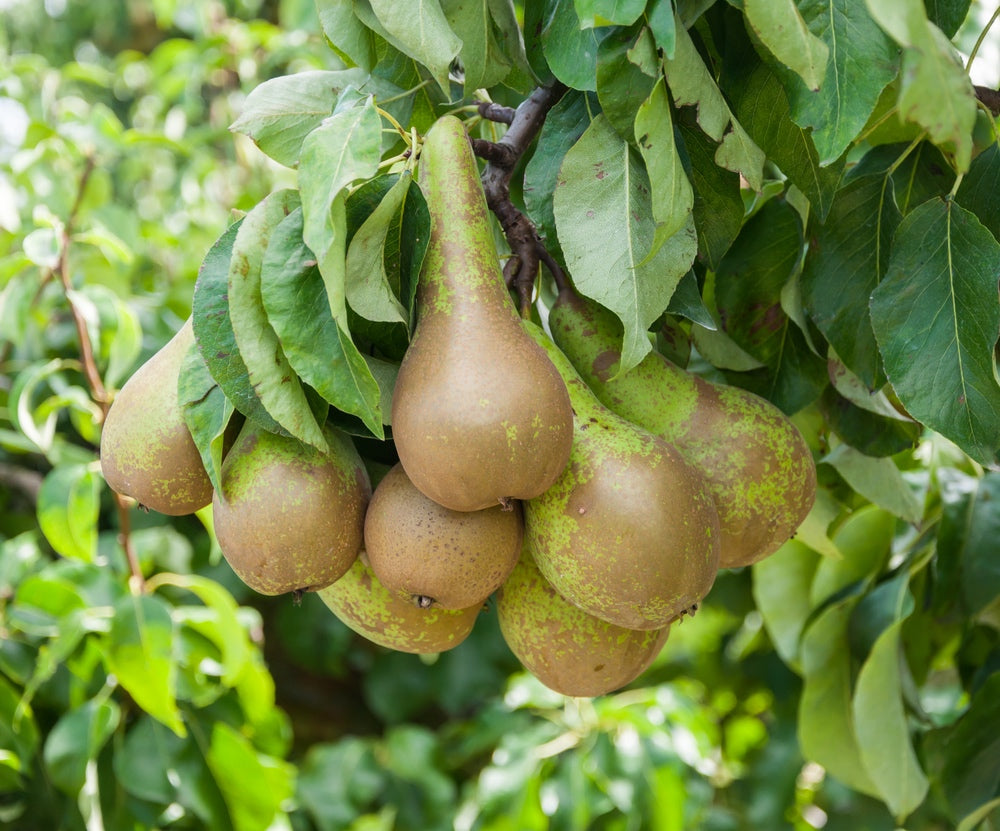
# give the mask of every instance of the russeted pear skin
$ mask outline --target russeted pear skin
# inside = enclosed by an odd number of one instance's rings
[[[461,121],[446,115],[434,124],[425,137],[419,161],[419,183],[427,201],[431,222],[429,243],[418,284],[416,329],[398,372],[392,404],[392,431],[400,461],[415,486],[428,497],[451,510],[468,511],[483,509],[513,499],[529,499],[545,491],[564,469],[572,440],[572,414],[565,386],[543,351],[524,333],[504,282],[473,152]]]
[[[346,574],[331,585],[319,591],[318,595],[332,612],[348,627],[377,645],[403,652],[422,654],[435,654],[454,648],[468,637],[481,610],[481,603],[467,609],[450,610],[435,606],[425,608],[383,587],[368,563],[366,553],[362,552]]]
[[[118,493],[135,499],[144,507],[169,515],[188,515],[211,503],[212,486],[197,448],[185,423],[178,395],[178,378],[185,355],[195,341],[190,317],[177,333],[133,374],[117,394],[108,412],[102,429],[100,453],[102,473],[111,488]]]
[[[607,622],[588,614],[564,599],[544,577],[528,554],[521,558],[497,595],[497,616],[503,638],[524,667],[550,689],[568,696],[595,697],[621,689],[647,669],[661,650],[669,635],[669,625],[657,630],[631,630]]]
[[[758,395],[734,386],[712,383],[680,368],[658,353],[649,353],[637,367],[619,375],[621,327],[612,313],[570,291],[561,291],[549,317],[553,337],[597,396],[611,410],[674,444],[706,477],[720,516],[720,567],[749,566],[774,552],[793,535],[815,502],[816,468],[809,447],[793,423],[775,406]]]
[[[597,400],[567,359],[537,326],[526,323],[566,381],[575,414],[574,440],[570,460],[562,475],[543,495],[524,503],[526,545],[539,570],[562,596],[591,615],[624,628],[646,630],[662,628],[701,601],[714,582],[718,564],[719,528],[716,508],[702,476],[670,443],[612,413]]]
[[[324,431],[330,450],[326,454],[293,438],[269,433],[248,420],[224,460],[221,472],[221,488],[213,498],[213,517],[216,536],[224,557],[243,582],[262,595],[276,595],[296,591],[314,591],[333,583],[348,570],[362,549],[364,516],[371,494],[370,480],[351,438],[331,428]]]
[[[371,566],[382,585],[406,599],[437,605],[446,609],[461,609],[483,603],[506,579],[519,557],[523,535],[521,503],[513,502],[507,510],[499,505],[477,511],[461,512],[445,508],[427,497],[414,486],[401,465],[397,463],[382,479],[374,491],[365,519],[365,549]]]

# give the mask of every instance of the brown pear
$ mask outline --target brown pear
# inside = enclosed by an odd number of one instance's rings
[[[186,425],[178,395],[178,380],[183,359],[194,342],[192,323],[189,318],[175,336],[135,372],[116,395],[103,425],[100,452],[102,473],[111,488],[120,494],[134,498],[144,507],[169,515],[191,514],[211,503],[212,486],[197,448]]]
[[[347,626],[375,644],[398,651],[423,654],[439,653],[458,646],[470,633],[481,609],[481,603],[467,609],[451,610],[435,606],[427,608],[382,586],[368,562],[363,551],[345,575],[329,586],[319,591],[318,595],[332,612]]]
[[[565,467],[572,438],[572,414],[565,385],[540,348],[524,332],[503,280],[484,195],[469,140],[460,121],[448,115],[432,125],[424,141],[419,162],[419,179],[431,216],[430,239],[419,280],[416,303],[417,324],[397,377],[392,406],[392,431],[400,461],[415,486],[428,497],[451,510],[471,511],[535,496],[545,491]]]
[[[382,479],[375,489],[365,520],[365,547],[371,567],[386,588],[423,605],[435,604],[447,609],[461,609],[483,603],[503,582],[518,560],[523,533],[521,503],[513,502],[508,509],[498,505],[477,511],[461,512],[445,508],[427,497],[413,485],[402,466],[397,464]]]
[[[544,576],[562,596],[591,615],[627,629],[659,630],[699,603],[712,587],[718,567],[719,525],[715,506],[702,475],[671,444],[611,412],[598,401],[565,357],[537,326],[525,323],[526,330],[533,332],[565,379],[575,412],[574,440],[570,460],[562,475],[545,493],[524,503],[526,546]]]
[[[720,516],[720,567],[745,567],[771,554],[792,536],[813,505],[816,489],[816,469],[809,447],[792,422],[774,404],[744,389],[710,382],[682,369],[657,352],[649,353],[637,367],[620,374],[621,325],[613,313],[569,291],[562,291],[548,317],[554,338],[597,396],[609,409],[674,444],[686,459],[704,473]]]
[[[293,438],[270,433],[247,421],[226,457],[221,470],[221,488],[213,498],[213,521],[220,549],[235,573],[251,588],[264,595],[317,590],[334,582],[350,568],[362,548],[364,515],[372,491],[366,470],[350,438],[330,428],[324,431],[330,450],[324,453]]]
[[[498,593],[497,600],[498,621],[505,641],[524,667],[549,688],[564,695],[586,697],[599,696],[619,689],[634,680],[651,664],[667,640],[669,625],[657,630],[631,630],[610,623],[588,614],[562,597],[544,577],[526,551]]]

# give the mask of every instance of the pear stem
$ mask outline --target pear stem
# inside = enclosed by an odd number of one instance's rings
[[[565,275],[543,244],[534,225],[526,215],[513,205],[510,196],[510,182],[515,166],[538,134],[550,109],[558,102],[567,89],[563,84],[556,83],[551,86],[538,87],[514,110],[488,102],[481,103],[478,109],[482,118],[510,125],[509,129],[497,143],[472,138],[473,152],[488,162],[481,177],[488,206],[498,219],[511,248],[512,256],[504,270],[505,281],[518,293],[520,315],[524,318],[530,317],[534,286],[540,263],[544,263],[558,283],[565,280]]]

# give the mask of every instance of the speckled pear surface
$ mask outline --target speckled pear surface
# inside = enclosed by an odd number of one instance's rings
[[[478,510],[512,499],[526,499],[544,492],[566,465],[572,434],[572,414],[564,384],[542,351],[524,332],[504,284],[477,166],[462,123],[449,115],[436,122],[426,135],[419,161],[419,179],[431,216],[431,235],[418,286],[416,329],[397,376],[392,405],[393,435],[402,464],[415,486],[431,499],[453,510]]]
[[[429,654],[442,652],[458,646],[470,633],[481,610],[481,603],[467,609],[450,610],[435,606],[423,608],[408,598],[404,598],[381,585],[367,561],[367,556],[363,551],[348,572],[334,583],[317,593],[327,606],[345,625],[372,642],[384,647],[410,653]]]
[[[212,501],[212,486],[197,448],[185,423],[178,397],[178,378],[185,355],[195,341],[190,318],[173,338],[136,371],[117,394],[108,412],[102,431],[100,452],[102,472],[110,487],[118,493],[131,497],[147,508],[169,515],[192,514]]]
[[[687,459],[705,475],[719,511],[721,530],[720,565],[726,567],[746,566],[765,558],[788,540],[807,515],[815,499],[816,469],[810,450],[798,430],[779,409],[761,397],[737,387],[711,383],[680,368],[656,352],[650,353],[636,368],[619,375],[621,330],[614,314],[571,293],[562,292],[553,307],[549,320],[554,338],[601,401],[611,410],[673,443]]]
[[[612,413],[597,400],[566,358],[537,326],[526,324],[565,379],[574,408],[574,439],[569,463],[560,478],[543,495],[524,503],[526,546],[541,572],[562,596],[590,614],[628,629],[660,629],[700,601],[712,587],[718,567],[719,529],[716,508],[702,476],[668,442]]]
[[[401,465],[397,464],[384,476],[375,489],[365,520],[365,547],[371,567],[384,586],[406,598],[421,598],[447,609],[462,609],[484,602],[506,579],[518,559],[523,535],[522,509],[516,501],[507,510],[499,505],[477,511],[461,512],[445,508],[422,494],[412,483]]]
[[[368,474],[350,438],[332,429],[324,431],[331,450],[327,454],[289,437],[272,434],[247,421],[225,459],[221,473],[221,489],[213,498],[213,520],[218,543],[231,568],[249,587],[262,594],[275,595],[298,590],[317,590],[334,582],[348,570],[362,549],[364,514],[372,491]]]
[[[588,614],[564,599],[543,576],[529,555],[525,553],[497,595],[497,615],[502,634],[509,647],[525,668],[552,690],[570,696],[592,697],[605,694],[621,688],[639,676],[653,661],[667,640],[669,626],[656,630],[631,630],[607,622]]]

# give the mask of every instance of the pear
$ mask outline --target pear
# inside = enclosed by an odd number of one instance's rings
[[[503,638],[523,666],[550,689],[568,696],[590,697],[602,695],[619,689],[638,677],[653,661],[667,640],[669,626],[652,630],[631,630],[607,622],[588,614],[564,599],[543,576],[529,554],[524,554],[497,595],[497,616]]]
[[[116,396],[108,412],[102,429],[100,455],[102,472],[110,487],[118,493],[136,499],[142,506],[169,515],[190,514],[208,505],[212,499],[212,486],[197,448],[186,425],[178,395],[178,378],[184,357],[195,340],[190,317],[172,338],[131,376]]]
[[[518,560],[523,534],[522,510],[518,501],[505,510],[501,505],[470,512],[453,511],[429,499],[413,485],[402,466],[398,463],[384,476],[375,489],[366,515],[364,533],[365,548],[371,566],[380,581],[387,589],[424,605],[436,604],[446,609],[462,609],[482,603],[502,584]]]
[[[750,565],[771,554],[790,538],[814,504],[817,470],[808,446],[792,422],[778,408],[761,397],[737,387],[712,383],[684,370],[653,351],[634,369],[619,375],[622,327],[613,313],[569,291],[561,291],[548,318],[555,340],[602,402],[614,412],[673,443],[706,477],[721,519],[720,566],[730,568]]]
[[[330,449],[326,454],[291,437],[273,434],[247,420],[221,466],[221,488],[213,497],[213,517],[216,536],[224,557],[243,582],[262,595],[275,595],[295,591],[313,591],[333,583],[349,569],[362,548],[364,516],[372,491],[366,470],[350,438],[328,427],[324,432]]]
[[[397,375],[392,406],[393,436],[400,461],[415,486],[428,497],[451,510],[470,511],[540,495],[552,484],[565,467],[572,439],[572,414],[565,385],[540,348],[525,334],[503,280],[484,195],[469,140],[460,121],[449,115],[436,122],[426,134],[419,162],[419,179],[431,217],[430,239],[418,284],[416,328]]]
[[[589,614],[627,629],[660,629],[697,604],[710,590],[718,567],[719,527],[716,508],[701,474],[669,443],[611,412],[599,402],[562,353],[536,325],[525,322],[525,326],[544,347],[566,382],[574,409],[574,437],[569,464],[557,481],[542,495],[524,503],[526,544],[540,571],[562,596]]]
[[[432,654],[445,651],[459,645],[470,633],[482,607],[480,603],[466,609],[450,610],[436,606],[425,608],[413,601],[387,589],[380,583],[363,551],[345,574],[331,585],[319,591],[318,595],[332,612],[349,628],[376,644],[402,652]]]

